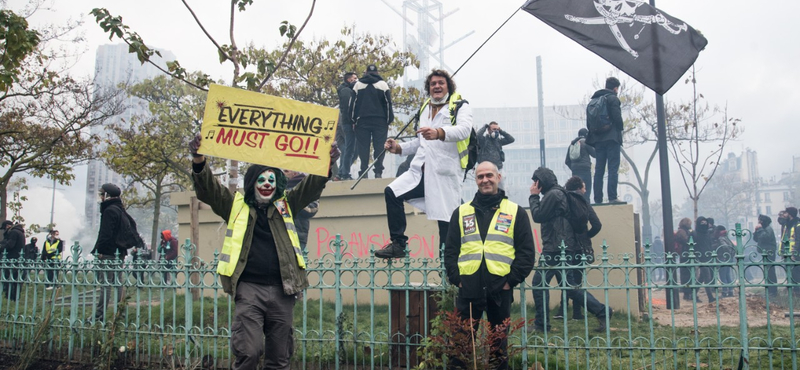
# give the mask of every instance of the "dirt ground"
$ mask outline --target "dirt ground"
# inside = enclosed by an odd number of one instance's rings
[[[697,326],[727,326],[738,327],[740,323],[738,291],[734,297],[721,298],[717,303],[707,303],[705,294],[699,295],[704,303],[697,303]],[[692,301],[682,301],[680,308],[674,311],[666,308],[665,300],[653,299],[653,317],[659,324],[680,327],[693,327],[695,323],[692,313],[693,312]],[[746,294],[747,319],[748,327],[762,327],[768,324],[766,301],[763,295]],[[771,302],[769,312],[769,323],[773,326],[790,326],[790,319],[785,314],[789,312],[787,307]],[[800,322],[800,318],[796,318],[795,323]]]

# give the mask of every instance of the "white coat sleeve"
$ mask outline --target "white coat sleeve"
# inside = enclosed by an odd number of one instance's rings
[[[456,125],[449,125],[441,128],[445,131],[445,142],[457,142],[469,138],[473,125],[473,117],[471,108],[468,103],[464,103],[458,111]]]
[[[401,155],[406,156],[415,154],[420,146],[420,141],[419,137],[416,137],[416,138],[408,142],[406,142],[400,143],[400,148],[401,146],[402,151]]]

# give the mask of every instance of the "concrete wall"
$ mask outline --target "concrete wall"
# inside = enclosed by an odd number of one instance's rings
[[[311,262],[324,256],[328,263],[318,264],[312,263],[309,267],[309,279],[313,285],[321,280],[327,285],[332,284],[335,280],[334,272],[330,270],[333,257],[331,243],[338,233],[345,242],[343,269],[352,268],[352,258],[366,259],[371,256],[371,250],[378,249],[389,242],[383,190],[392,179],[371,179],[362,181],[355,190],[349,190],[354,181],[329,182],[320,201],[320,211],[311,222],[307,247]],[[632,205],[615,205],[594,207],[603,224],[603,230],[593,240],[595,251],[598,255],[603,252],[601,246],[604,240],[609,246],[610,264],[623,264],[622,255],[629,254],[631,264],[635,262],[634,214]],[[439,248],[437,222],[427,220],[426,215],[406,204],[410,257],[414,268],[439,266]],[[198,255],[205,262],[213,261],[215,251],[221,249],[226,227],[219,216],[215,215],[206,204],[201,204],[199,218],[200,229]],[[373,284],[382,286],[391,279],[392,285],[407,286],[419,284],[438,285],[441,281],[437,273],[416,272],[409,275],[397,260],[393,266],[388,266],[384,260],[375,260],[374,267],[376,274]],[[344,290],[342,298],[346,302],[357,300],[361,303],[384,303],[388,301],[387,289],[368,290],[370,275],[365,272],[359,273],[357,279],[349,272],[340,275],[342,283],[352,287]],[[190,197],[195,194],[187,192],[172,195],[172,203],[179,207],[179,232],[182,239],[191,235],[189,207]],[[608,300],[615,309],[627,310],[629,306],[637,313],[638,294],[636,290],[620,289],[608,289]],[[615,269],[609,271],[609,281],[612,286],[631,285],[636,284],[635,270]],[[309,297],[335,298],[331,289],[310,289],[307,293]],[[590,286],[597,286],[603,283],[602,271],[592,271],[588,276]],[[533,223],[538,257],[541,246],[539,225]],[[592,292],[602,302],[606,300],[601,290]],[[429,258],[435,259],[433,263],[418,261]],[[557,302],[557,293],[553,292],[552,299]],[[532,297],[525,299],[532,306]],[[359,266],[368,265],[363,261]]]

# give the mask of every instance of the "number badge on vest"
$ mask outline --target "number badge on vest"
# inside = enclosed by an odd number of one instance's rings
[[[284,200],[280,200],[275,203],[275,205],[280,214],[285,218],[289,217],[289,213],[288,211],[286,202]]]
[[[495,230],[505,233],[508,233],[513,219],[512,220],[512,215],[500,212],[498,216],[496,222]]]
[[[465,235],[468,234],[474,233],[476,230],[476,219],[474,214],[470,215],[466,215],[462,218],[464,233]]]

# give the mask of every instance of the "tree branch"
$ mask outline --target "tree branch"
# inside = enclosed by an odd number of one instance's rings
[[[195,13],[186,1],[187,0],[181,0],[194,19],[203,32],[214,45],[221,54],[225,56],[226,59],[231,59],[229,55],[225,52],[215,40],[208,32],[199,20]]]
[[[263,87],[269,80],[272,77],[273,73],[279,69],[289,53],[295,42],[309,21],[313,13],[316,2],[316,0],[313,0],[311,8],[309,13],[304,23],[296,33],[289,43],[283,54],[273,70],[269,72],[262,82],[258,85],[257,91],[261,91]]]

